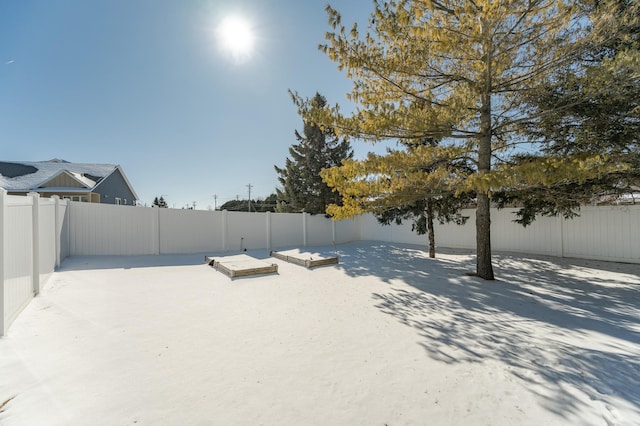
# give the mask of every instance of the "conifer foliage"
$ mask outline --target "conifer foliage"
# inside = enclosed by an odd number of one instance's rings
[[[492,199],[500,205],[518,205],[517,222],[526,226],[535,220],[536,215],[562,215],[568,218],[578,214],[581,205],[596,203],[617,203],[623,196],[636,193],[640,187],[640,3],[628,0],[602,0],[595,2],[581,1],[588,13],[595,37],[578,58],[574,66],[559,70],[555,78],[540,86],[529,94],[528,102],[538,118],[527,123],[524,128],[530,139],[538,141],[540,152],[513,157],[514,167],[527,168],[529,164],[539,164],[546,159],[599,155],[608,167],[596,176],[585,179],[573,178],[555,182],[551,185],[510,185],[495,192]]]
[[[341,166],[323,170],[321,174],[329,186],[336,189],[343,197],[343,206],[330,205],[328,212],[338,219],[348,217],[354,214],[373,213],[379,222],[387,225],[394,222],[400,225],[404,219],[413,221],[412,229],[420,235],[428,234],[429,244],[429,257],[435,257],[435,244],[434,221],[438,220],[441,224],[451,222],[463,225],[468,218],[460,214],[460,210],[470,205],[475,194],[471,192],[456,194],[451,188],[451,181],[457,181],[474,172],[469,160],[447,161],[439,159],[434,162],[430,152],[438,143],[433,140],[422,140],[418,141],[405,141],[405,150],[389,149],[385,155],[380,155],[371,153],[363,160],[346,160]]]
[[[516,182],[551,184],[568,176],[584,179],[602,170],[599,156],[585,155],[579,158],[554,158],[531,167],[512,169],[509,159],[518,143],[528,143],[521,137],[522,123],[530,121],[537,112],[527,107],[526,95],[554,77],[558,70],[573,64],[587,38],[588,30],[584,10],[571,0],[391,0],[375,2],[366,33],[361,33],[356,25],[346,28],[337,9],[327,6],[330,30],[326,35],[327,43],[320,47],[354,83],[348,98],[358,106],[352,114],[343,115],[337,107],[317,111],[312,118],[314,122],[333,127],[337,134],[372,141],[388,139],[413,140],[428,138],[443,141],[435,147],[421,151],[425,164],[437,164],[441,160],[452,164],[464,160],[471,161],[473,173],[448,180],[454,193],[476,192],[476,274],[485,279],[494,279],[491,257],[490,206],[492,192]]]
[[[168,205],[166,201],[163,196],[159,196],[161,197],[155,197],[152,204],[154,206],[156,206],[160,208],[168,208]]]
[[[290,158],[286,159],[284,168],[274,166],[279,176],[278,179],[283,188],[277,188],[277,212],[305,212],[313,214],[325,214],[327,207],[331,204],[341,205],[341,197],[323,182],[320,173],[323,169],[341,165],[342,161],[353,156],[353,152],[348,141],[344,139],[340,140],[335,134],[332,127],[322,127],[304,120],[302,134],[296,129],[294,133],[298,143],[292,145],[289,149]],[[327,99],[317,92],[312,99],[303,99],[297,94],[290,92],[293,101],[302,115],[318,108],[322,109],[327,106]]]

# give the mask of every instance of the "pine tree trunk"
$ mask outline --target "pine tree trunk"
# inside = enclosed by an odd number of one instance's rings
[[[434,218],[434,214],[433,207],[431,201],[427,201],[426,211],[427,215],[427,227],[429,243],[429,258],[435,258],[435,239],[433,222]]]
[[[491,259],[490,216],[490,197],[486,194],[478,194],[477,198],[476,221],[476,226],[477,264],[477,268],[476,272],[477,276],[487,280],[493,280],[494,276]]]
[[[492,132],[491,114],[492,110],[491,100],[492,86],[492,56],[493,48],[490,36],[491,32],[487,20],[483,19],[482,24],[484,36],[483,47],[486,65],[484,87],[481,97],[480,120],[480,136],[478,142],[478,173],[482,175],[489,172],[491,168]],[[493,280],[494,276],[491,259],[490,216],[490,197],[488,192],[477,191],[476,226],[477,276],[487,280]]]
[[[477,196],[476,219],[476,226],[477,276],[487,280],[493,280],[494,276],[491,257],[490,216],[490,198],[488,193],[478,192]],[[479,138],[478,160],[478,173],[482,174],[490,171],[491,159],[491,135],[490,129]],[[481,113],[481,122],[486,124],[486,120],[491,120],[490,115],[486,118],[486,113],[483,109]]]
[[[477,195],[476,220],[476,226],[477,276],[487,280],[493,280],[494,276],[491,257],[490,216],[490,197],[488,193],[483,193],[479,191]],[[490,172],[491,160],[491,134],[490,129],[482,131],[482,135],[479,140],[478,155],[478,173],[482,174]],[[481,122],[484,129],[488,128],[487,122],[491,120],[490,114],[487,115],[484,108],[481,112]]]

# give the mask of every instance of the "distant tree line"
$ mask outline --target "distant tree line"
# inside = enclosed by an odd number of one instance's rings
[[[218,210],[254,212],[276,212],[277,198],[276,194],[272,194],[264,199],[255,199],[250,200],[246,199],[239,199],[227,201],[218,208]]]

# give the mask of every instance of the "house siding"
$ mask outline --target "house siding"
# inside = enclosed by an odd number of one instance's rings
[[[92,192],[100,194],[100,203],[107,204],[116,204],[116,198],[120,198],[123,205],[126,199],[126,205],[132,205],[135,201],[135,197],[131,190],[130,190],[119,169],[117,169],[97,185]]]
[[[41,188],[54,187],[73,187],[84,188],[85,186],[81,183],[74,179],[66,173],[62,173],[53,179],[45,183],[40,186]]]

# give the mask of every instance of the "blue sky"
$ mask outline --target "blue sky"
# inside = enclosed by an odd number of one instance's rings
[[[268,196],[278,184],[273,165],[283,166],[290,145],[296,143],[293,132],[303,126],[287,92],[290,88],[309,98],[318,90],[331,102],[349,107],[345,97],[352,84],[318,48],[328,27],[324,0],[10,0],[0,0],[0,161],[34,161],[60,158],[74,162],[121,164],[142,202],[149,204],[155,196],[164,195],[170,205],[179,208],[194,201],[198,210],[213,206],[216,193],[218,206],[229,199],[246,198],[249,184],[253,185],[252,198]],[[256,36],[252,55],[240,63],[219,49],[215,30],[227,16],[244,16]],[[372,0],[334,0],[329,3],[343,14],[344,22],[358,21],[363,28],[373,8]],[[371,145],[352,141],[357,158],[374,149]]]

